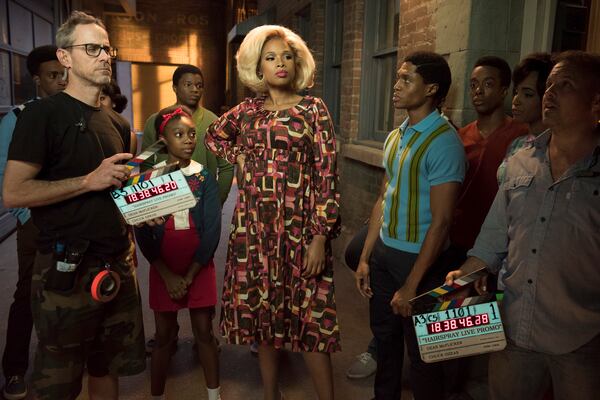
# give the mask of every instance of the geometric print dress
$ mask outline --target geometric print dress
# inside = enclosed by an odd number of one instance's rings
[[[250,344],[254,342],[281,348],[289,342],[292,351],[317,352],[332,352],[341,350],[334,292],[333,265],[330,241],[339,234],[339,201],[334,130],[327,108],[321,99],[305,95],[296,106],[285,110],[271,111],[264,109],[264,97],[247,99],[223,115],[208,128],[204,143],[210,151],[234,164],[238,155],[246,154],[242,181],[238,183],[239,188],[229,241],[222,299],[220,332],[229,344]],[[325,268],[320,275],[310,278],[302,278],[304,256],[314,234],[327,236]]]

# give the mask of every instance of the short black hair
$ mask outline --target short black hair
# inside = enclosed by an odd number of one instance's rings
[[[57,47],[53,45],[45,45],[34,48],[28,55],[26,61],[27,70],[31,76],[38,75],[40,66],[43,63],[49,61],[59,61],[56,54],[57,50]]]
[[[122,94],[120,88],[115,80],[111,80],[111,82],[102,86],[101,92],[109,97],[114,104],[113,110],[120,114],[126,108],[128,101],[127,97]]]
[[[438,89],[434,97],[435,105],[437,108],[443,102],[449,90],[452,80],[451,75],[451,71],[447,62],[444,57],[434,52],[418,51],[419,52],[414,52],[405,57],[404,62],[409,62],[416,66],[416,71],[423,79],[426,84],[438,84]]]
[[[537,72],[536,90],[540,98],[542,97],[545,91],[547,78],[554,65],[551,54],[547,53],[533,53],[528,55],[517,64],[514,69],[512,74],[513,86],[515,89],[519,84],[525,80],[530,73]]]
[[[507,62],[502,58],[495,56],[483,56],[477,60],[473,68],[474,69],[481,66],[484,67],[491,67],[495,68],[499,71],[501,83],[502,87],[510,87],[511,81],[511,69]]]
[[[194,113],[185,105],[174,105],[161,109],[157,114],[154,122],[155,134],[155,140],[159,140],[159,128],[163,121],[163,116],[173,112],[179,108],[190,116]],[[178,120],[183,116],[181,115],[175,115],[170,121]]]
[[[592,95],[600,94],[600,67],[600,55],[577,50],[564,51],[553,56],[553,60],[555,64],[562,63],[574,67],[577,71],[587,82],[586,88],[589,89],[589,93]]]
[[[204,82],[204,78],[202,73],[200,69],[197,67],[193,65],[187,64],[183,64],[185,65],[180,65],[174,72],[172,77],[172,81],[174,86],[177,86],[182,76],[187,73],[198,74],[201,76]]]

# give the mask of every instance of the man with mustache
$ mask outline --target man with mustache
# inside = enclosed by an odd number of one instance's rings
[[[600,56],[579,51],[569,51],[558,55],[547,81],[542,103],[543,122],[549,129],[507,160],[504,181],[496,196],[468,259],[459,270],[448,274],[446,283],[450,284],[463,274],[485,267],[491,272],[497,272],[506,257],[505,292],[501,309],[508,343],[506,349],[490,355],[489,370],[490,395],[492,399],[539,399],[551,380],[555,399],[590,399],[598,396],[600,360],[600,301],[598,295],[600,280],[598,261],[600,257],[600,210],[598,206],[600,198]],[[475,284],[479,291],[485,291],[486,279]]]
[[[31,307],[38,340],[32,378],[36,398],[41,400],[60,399],[74,400],[80,394],[84,369],[88,372],[88,392],[91,399],[118,399],[118,377],[142,372],[145,368],[144,337],[139,292],[132,259],[132,246],[126,226],[108,191],[113,187],[120,187],[129,174],[128,169],[122,162],[132,157],[129,151],[130,131],[112,111],[101,108],[99,102],[101,87],[111,81],[111,59],[116,57],[116,50],[110,46],[107,32],[102,21],[82,12],[74,11],[56,33],[57,58],[68,71],[69,82],[63,92],[37,101],[24,109],[18,119],[9,151],[3,189],[4,205],[9,208],[28,207],[39,233],[37,251],[32,275]],[[93,278],[107,268],[120,276],[121,286],[115,298],[106,304],[92,299],[90,288]]]

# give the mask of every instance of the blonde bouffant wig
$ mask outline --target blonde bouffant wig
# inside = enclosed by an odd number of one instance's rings
[[[294,54],[296,67],[295,74],[295,79],[292,87],[296,92],[312,86],[315,67],[314,59],[304,40],[298,35],[289,29],[285,27],[277,25],[264,25],[253,29],[246,35],[236,55],[238,76],[243,84],[255,92],[260,94],[268,91],[264,78],[258,74],[262,50],[265,43],[269,40],[275,38],[281,38],[289,45]]]

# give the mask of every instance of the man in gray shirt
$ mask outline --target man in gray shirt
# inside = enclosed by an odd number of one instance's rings
[[[556,64],[548,78],[543,101],[543,121],[549,129],[536,138],[530,146],[524,148],[508,159],[505,180],[497,194],[468,259],[460,270],[451,272],[446,279],[448,284],[463,274],[485,267],[492,272],[499,271],[503,259],[507,258],[507,271],[503,278],[506,289],[501,310],[508,341],[506,349],[490,356],[489,378],[491,399],[539,399],[551,380],[556,399],[590,399],[597,396],[600,385],[600,220],[600,56],[582,52],[570,51],[557,55]],[[485,279],[476,285],[479,291],[485,291]]]

